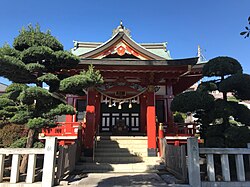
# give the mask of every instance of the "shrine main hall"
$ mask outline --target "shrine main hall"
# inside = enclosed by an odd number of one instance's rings
[[[77,111],[77,115],[66,115],[66,129],[72,133],[72,127],[71,123],[75,123],[80,122],[85,124],[84,134],[85,134],[83,145],[85,150],[91,154],[93,147],[93,139],[95,135],[134,136],[145,136],[148,140],[148,156],[155,156],[157,153],[157,133],[158,123],[162,123],[167,126],[167,133],[175,136],[173,129],[175,125],[173,119],[173,115],[170,109],[171,102],[176,95],[184,91],[201,79],[202,73],[202,63],[199,62],[199,57],[197,56],[191,58],[175,59],[171,58],[166,42],[162,43],[138,43],[131,38],[130,31],[121,24],[117,28],[113,30],[112,37],[104,43],[96,42],[86,42],[74,41],[74,47],[71,52],[80,58],[80,62],[75,68],[70,70],[72,74],[77,74],[81,71],[87,69],[89,65],[93,65],[96,70],[99,70],[104,79],[104,83],[93,88],[85,90],[86,95],[67,95],[67,103],[74,106]]]

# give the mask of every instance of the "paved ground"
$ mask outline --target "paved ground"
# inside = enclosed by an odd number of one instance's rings
[[[160,176],[155,173],[90,173],[92,174],[87,174],[85,177],[78,181],[72,182],[70,186],[73,187],[79,186],[82,187],[150,187],[175,186],[175,187],[179,186],[186,187],[186,185],[181,185],[169,184],[164,181]]]

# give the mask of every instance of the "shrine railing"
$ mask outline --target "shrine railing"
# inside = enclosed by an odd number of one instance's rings
[[[195,136],[195,135],[197,132],[197,124],[195,123],[174,123],[173,126],[168,126],[170,125],[166,124],[163,125],[164,131],[165,136]]]
[[[56,137],[65,136],[78,136],[78,133],[79,127],[84,128],[85,128],[85,124],[81,122],[57,122],[57,126],[53,128],[44,128],[42,131],[42,136],[58,136]]]
[[[56,159],[57,142],[55,137],[46,137],[45,148],[0,148],[0,187],[13,186],[29,186],[36,187],[34,186],[50,187],[54,186]],[[19,183],[21,177],[19,172],[20,166],[21,158],[23,154],[28,154],[28,164],[26,176],[26,182]],[[38,159],[37,155],[44,155],[43,162]],[[36,165],[41,165],[43,163],[42,169],[41,167]],[[22,174],[22,177],[25,177],[25,174]],[[40,179],[39,175],[42,174],[41,179]],[[9,161],[9,160],[11,160],[11,165]],[[38,162],[38,164],[35,163]]]
[[[213,186],[227,187],[245,187],[250,186],[250,178],[248,174],[249,170],[250,143],[247,148],[199,148],[198,142],[197,138],[192,137],[188,139],[187,147],[188,159],[187,157],[188,165],[188,170],[189,182],[190,186],[195,187],[209,187]]]

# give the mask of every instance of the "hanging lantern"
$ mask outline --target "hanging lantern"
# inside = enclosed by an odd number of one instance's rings
[[[132,108],[132,103],[130,99],[129,104],[129,106],[127,107]]]
[[[118,110],[122,109],[121,103],[119,103],[118,109],[120,109]]]
[[[110,98],[109,103],[108,107],[110,107],[108,108],[112,107],[112,102]]]

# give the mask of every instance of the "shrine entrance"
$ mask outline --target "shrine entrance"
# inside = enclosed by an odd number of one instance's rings
[[[134,132],[139,132],[140,130],[140,104],[134,103],[130,105],[129,103],[125,103],[121,104],[121,109],[120,107],[116,105],[117,106],[112,105],[112,107],[102,102],[101,107],[101,115],[100,132],[110,132],[114,131],[114,128],[119,127],[121,131]]]

